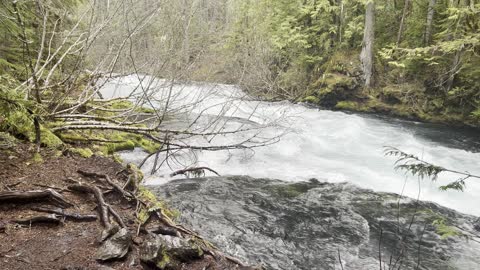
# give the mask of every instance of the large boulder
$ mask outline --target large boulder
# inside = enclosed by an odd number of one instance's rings
[[[143,263],[155,266],[160,269],[177,269],[181,263],[193,261],[199,259],[203,256],[203,250],[197,245],[193,239],[185,239],[178,237],[166,235],[149,234],[140,249],[140,258]]]
[[[422,202],[394,194],[374,192],[345,183],[337,184],[316,181],[292,183],[268,179],[256,179],[244,176],[233,176],[195,179],[176,180],[159,187],[150,187],[159,195],[183,213],[179,221],[196,230],[220,248],[252,265],[261,264],[268,269],[346,269],[363,270],[378,269],[380,261],[395,269],[476,269],[480,263],[480,246],[478,242],[466,240],[459,235],[473,237],[478,234],[474,228],[477,217],[465,215],[429,202]]]

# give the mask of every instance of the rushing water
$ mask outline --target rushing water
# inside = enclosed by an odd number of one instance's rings
[[[394,158],[383,156],[384,146],[394,146],[406,152],[417,155],[425,160],[438,165],[475,174],[480,174],[480,136],[478,131],[413,122],[404,121],[376,116],[355,114],[318,109],[287,102],[262,102],[246,99],[244,94],[236,87],[225,85],[197,84],[179,84],[171,88],[168,82],[159,80],[151,80],[148,86],[144,80],[143,90],[148,89],[156,93],[155,96],[164,103],[168,95],[170,113],[184,116],[186,123],[172,122],[171,126],[180,127],[201,115],[200,125],[220,113],[223,119],[229,119],[228,128],[237,125],[266,126],[261,136],[270,137],[286,132],[278,143],[260,148],[211,152],[205,151],[195,151],[196,166],[208,166],[223,175],[244,175],[282,179],[289,181],[299,181],[314,178],[331,182],[347,181],[362,187],[382,191],[402,193],[407,196],[433,201],[445,206],[470,214],[480,215],[480,207],[477,207],[480,196],[480,180],[468,179],[465,192],[450,191],[446,192],[439,191],[439,186],[456,179],[454,175],[442,174],[436,182],[421,180],[404,174],[393,169]],[[136,88],[138,93],[138,79],[130,76],[109,82],[101,89],[105,97],[124,96]],[[147,178],[147,184],[162,184],[169,180],[168,173],[181,167],[180,163],[186,166],[191,155],[184,154],[175,156],[176,162],[172,162],[162,170]],[[218,136],[207,138],[186,138],[189,144],[195,144],[204,146],[234,143],[243,140],[246,135],[242,133],[236,135]],[[139,162],[146,155],[138,149],[132,152],[123,153],[122,156],[126,162]],[[149,160],[144,168],[147,175],[154,160]]]

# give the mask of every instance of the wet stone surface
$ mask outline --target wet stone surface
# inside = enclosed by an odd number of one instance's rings
[[[480,263],[480,246],[475,228],[477,217],[465,215],[429,202],[421,202],[408,198],[400,198],[395,194],[374,192],[345,183],[323,183],[313,179],[308,182],[293,183],[267,179],[256,179],[244,176],[231,176],[193,179],[176,180],[162,186],[151,187],[157,194],[182,213],[180,222],[197,231],[220,248],[252,265],[262,265],[267,269],[343,269],[379,269],[380,258],[386,269],[429,269],[475,269]],[[468,242],[465,237],[450,237],[442,238],[439,234],[439,227],[431,224],[440,218],[446,225],[453,226],[456,232],[471,237]]]

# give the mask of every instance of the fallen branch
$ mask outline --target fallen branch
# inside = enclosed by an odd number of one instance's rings
[[[60,215],[61,216],[67,219],[70,219],[78,221],[93,221],[97,220],[97,216],[95,215],[83,215],[75,213],[66,213],[61,209],[52,209],[37,207],[35,207],[30,209],[34,210],[32,211],[42,212]]]
[[[39,191],[4,191],[0,192],[0,203],[5,202],[23,202],[27,203],[31,202],[35,200],[43,200],[48,199],[64,207],[70,207],[74,205],[67,201],[57,192],[51,189],[45,189],[47,190]]]
[[[57,224],[57,225],[62,223],[62,220],[55,214],[49,214],[51,215],[40,216],[36,216],[29,218],[25,219],[13,220],[12,223],[15,223],[25,225],[31,225],[37,223],[52,223]]]
[[[188,168],[176,171],[170,174],[170,177],[173,177],[177,175],[186,175],[189,173],[193,172],[198,173],[196,174],[202,173],[206,170],[211,172],[217,175],[218,176],[220,176],[221,175],[214,170],[207,167],[194,167],[192,168]]]

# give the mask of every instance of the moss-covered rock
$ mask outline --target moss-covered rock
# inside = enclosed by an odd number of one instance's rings
[[[307,97],[310,103],[314,103],[319,105],[328,107],[333,108],[337,103],[337,102],[354,98],[358,89],[358,86],[355,79],[351,77],[342,74],[336,73],[327,73],[319,79],[310,87],[313,89]]]
[[[318,97],[312,95],[310,96],[305,97],[302,101],[305,102],[313,104],[318,104],[320,101]]]
[[[70,149],[70,151],[71,153],[76,154],[84,158],[89,158],[93,156],[94,154],[90,148],[74,148]]]
[[[200,259],[203,255],[203,251],[199,245],[192,239],[183,239],[183,238],[166,235],[160,235],[150,234],[140,248],[140,258],[144,264],[155,266],[159,269],[180,269],[179,267],[182,263],[189,262],[193,260]]]

